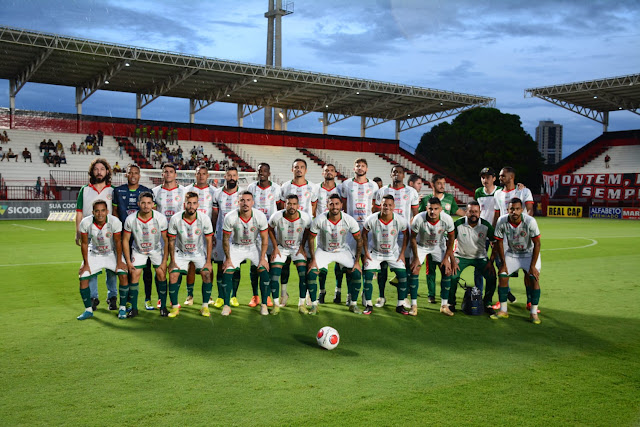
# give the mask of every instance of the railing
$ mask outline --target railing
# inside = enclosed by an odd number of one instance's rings
[[[45,186],[39,190],[34,186],[8,186],[4,185],[0,187],[0,200],[57,200],[53,190],[53,187]]]

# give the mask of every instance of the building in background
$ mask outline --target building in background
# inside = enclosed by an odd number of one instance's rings
[[[558,163],[562,158],[562,150],[563,128],[561,124],[556,124],[552,121],[540,121],[538,127],[536,127],[536,141],[539,151],[545,160],[545,164],[552,165]]]

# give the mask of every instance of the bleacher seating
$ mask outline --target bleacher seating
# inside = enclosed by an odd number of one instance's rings
[[[178,148],[178,146],[182,148],[183,152],[183,158],[187,161],[190,157],[190,153],[194,146],[198,148],[203,145],[203,152],[211,159],[216,160],[219,162],[225,158],[225,154],[220,151],[216,145],[212,143],[200,141],[182,140],[167,146],[172,151]],[[139,151],[146,157],[147,150],[146,149],[146,144],[139,142],[134,144]],[[161,166],[160,162],[153,163],[155,162],[149,161],[156,168],[160,168]]]
[[[624,145],[620,146],[612,146],[602,153],[594,158],[583,166],[576,169],[573,173],[578,174],[603,173],[636,173],[640,172],[640,145]],[[609,163],[609,168],[606,167],[604,158],[609,155],[611,159]]]

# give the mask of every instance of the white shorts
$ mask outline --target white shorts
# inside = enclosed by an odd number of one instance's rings
[[[505,254],[505,261],[508,273],[510,275],[517,272],[521,269],[527,272],[529,271],[531,262],[532,256],[522,257],[515,257]],[[539,255],[535,266],[538,271],[542,270],[541,269],[541,256]]]
[[[140,269],[145,267],[147,265],[147,261],[150,259],[152,264],[155,269],[161,264],[163,257],[163,251],[161,250],[152,251],[148,254],[144,254],[140,253],[133,249],[130,254],[132,263],[135,267]]]
[[[354,254],[350,250],[346,248],[336,252],[327,252],[319,248],[315,251],[315,258],[318,270],[327,269],[331,262],[335,262],[339,264],[343,267],[350,269],[354,267],[355,261]]]
[[[188,254],[177,250],[174,254],[174,259],[177,269],[170,272],[171,273],[178,271],[183,274],[188,274],[188,268],[190,263],[193,262],[196,269],[196,273],[199,273],[206,263],[206,255],[202,253],[198,254]]]
[[[365,259],[363,270],[369,270],[380,271],[382,262],[387,262],[389,269],[405,269],[405,265],[404,261],[397,261],[399,254],[397,253],[389,255],[384,255],[371,252],[370,253],[372,259]]]
[[[276,264],[285,265],[287,258],[291,258],[291,261],[295,263],[295,262],[304,261],[306,262],[306,258],[302,255],[298,253],[298,249],[291,249],[283,248],[282,246],[278,246],[278,250],[280,254],[271,264]]]
[[[251,261],[252,265],[259,266],[260,262],[260,252],[256,246],[250,246],[247,248],[240,248],[236,245],[231,244],[229,250],[230,254],[230,258],[232,266],[231,269],[238,269],[243,261],[247,260]]]
[[[425,262],[427,255],[431,255],[434,262],[438,263],[442,262],[445,252],[445,251],[440,248],[428,249],[417,245],[418,258],[421,265]],[[411,256],[410,258],[413,262],[413,251],[411,251]]]
[[[127,272],[121,269],[117,269],[117,266],[115,254],[105,255],[96,255],[89,253],[88,256],[88,260],[90,272],[86,272],[79,276],[80,279],[87,279],[93,276],[98,276],[96,275],[101,274],[103,269],[109,270],[117,274],[127,274]],[[84,262],[82,262],[80,267],[84,266]],[[124,263],[124,257],[123,260]]]

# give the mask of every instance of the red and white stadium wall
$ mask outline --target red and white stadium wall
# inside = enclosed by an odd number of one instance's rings
[[[108,135],[121,136],[130,136],[134,135],[136,125],[146,125],[151,127],[178,128],[178,139],[208,142],[217,142],[294,147],[313,149],[325,149],[385,153],[399,153],[399,142],[396,140],[340,136],[243,128],[236,127],[143,120],[84,115],[80,116],[73,114],[17,110],[14,116],[13,129],[23,129],[73,133],[94,133],[101,129]],[[3,107],[0,111],[0,128],[10,128],[10,117],[8,109]]]

